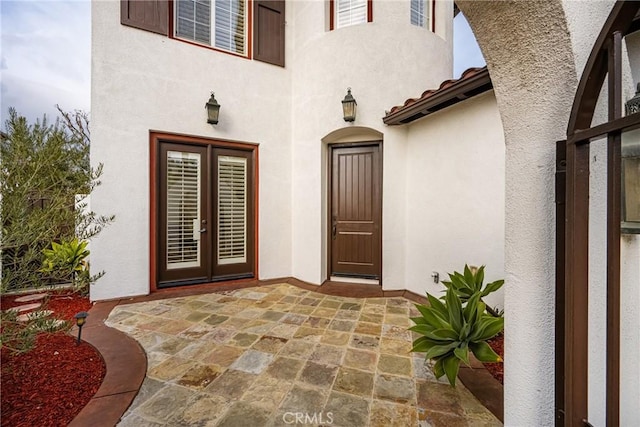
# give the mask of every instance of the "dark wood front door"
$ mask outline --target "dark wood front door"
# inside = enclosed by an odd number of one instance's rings
[[[217,147],[209,145],[184,144],[166,141],[159,144],[158,198],[157,261],[158,287],[164,287],[250,277],[254,277],[254,240],[253,153],[249,151]]]
[[[375,279],[379,279],[381,274],[381,161],[380,144],[371,145],[345,146],[331,146],[331,208],[330,249],[331,253],[330,276],[345,276]]]

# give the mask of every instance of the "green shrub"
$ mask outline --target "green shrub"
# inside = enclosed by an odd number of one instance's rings
[[[80,240],[89,239],[100,232],[102,228],[114,220],[114,216],[102,216],[90,211],[82,201],[77,208],[75,198],[77,194],[89,195],[99,183],[103,165],[92,168],[89,161],[90,138],[88,114],[78,111],[67,113],[59,110],[62,118],[50,126],[45,117],[33,124],[10,107],[9,113],[0,142],[0,190],[1,194],[0,219],[1,232],[0,247],[2,274],[1,292],[26,289],[35,289],[56,283],[51,275],[41,270],[43,262],[43,250],[49,248],[52,242],[68,241],[77,236]]]
[[[449,275],[449,281],[442,281],[442,284],[448,289],[453,290],[463,303],[476,294],[480,293],[480,300],[491,293],[496,291],[503,286],[504,280],[499,280],[489,283],[483,287],[485,265],[477,269],[473,269],[465,264],[463,275],[456,271]],[[487,306],[487,311],[492,315],[496,317],[501,316],[502,313]]]
[[[499,333],[504,328],[504,317],[496,317],[486,314],[486,305],[480,301],[481,292],[476,293],[469,298],[463,308],[461,299],[451,287],[446,292],[444,302],[427,293],[430,306],[416,304],[421,316],[410,319],[416,324],[409,329],[422,335],[413,342],[412,352],[425,352],[425,358],[434,360],[433,372],[438,379],[445,374],[451,385],[455,387],[455,381],[461,361],[469,365],[469,350],[473,353],[477,359],[483,362],[498,362],[502,360],[491,348],[486,341]]]
[[[51,249],[43,249],[44,256],[43,265],[40,271],[51,274],[53,278],[60,280],[70,280],[73,284],[75,289],[83,293],[88,291],[88,285],[101,277],[103,273],[91,277],[89,271],[89,265],[86,259],[89,255],[90,251],[86,249],[89,241],[79,241],[76,237],[75,239],[62,241],[61,243],[51,242]]]

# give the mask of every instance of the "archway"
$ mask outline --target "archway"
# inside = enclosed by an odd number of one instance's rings
[[[457,2],[474,32],[490,71],[505,133],[506,150],[505,229],[505,337],[505,425],[551,425],[554,421],[554,350],[554,219],[553,183],[555,164],[555,141],[563,139],[577,82],[576,63],[566,15],[561,1],[535,2],[478,2],[463,0]]]

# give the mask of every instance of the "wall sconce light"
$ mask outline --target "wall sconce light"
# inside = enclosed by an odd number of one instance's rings
[[[81,344],[80,343],[81,337],[81,332],[82,328],[86,321],[88,314],[88,313],[83,311],[78,313],[73,317],[76,319],[76,325],[78,326],[78,330],[77,345]]]
[[[640,234],[640,129],[622,132],[622,192],[621,196],[622,202],[622,217],[621,232],[624,234]],[[637,87],[637,91],[634,97],[625,103],[626,116],[640,112],[640,82]]]
[[[637,90],[635,96],[628,100],[625,105],[625,115],[627,116],[635,113],[640,112],[640,83],[638,83],[637,86]]]
[[[355,121],[357,104],[355,99],[351,93],[351,88],[347,88],[347,94],[343,100],[342,99],[343,115],[344,121],[351,122]]]
[[[220,105],[217,101],[213,92],[212,92],[209,100],[205,105],[208,113],[208,117],[207,122],[210,124],[218,124]]]

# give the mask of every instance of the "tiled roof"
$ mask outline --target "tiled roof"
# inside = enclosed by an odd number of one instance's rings
[[[493,88],[487,67],[478,68],[470,68],[464,71],[460,78],[443,81],[438,89],[425,91],[419,98],[411,98],[406,100],[402,106],[394,106],[386,115],[383,119],[384,123],[388,125],[399,125],[408,123],[464,100],[485,92]]]

